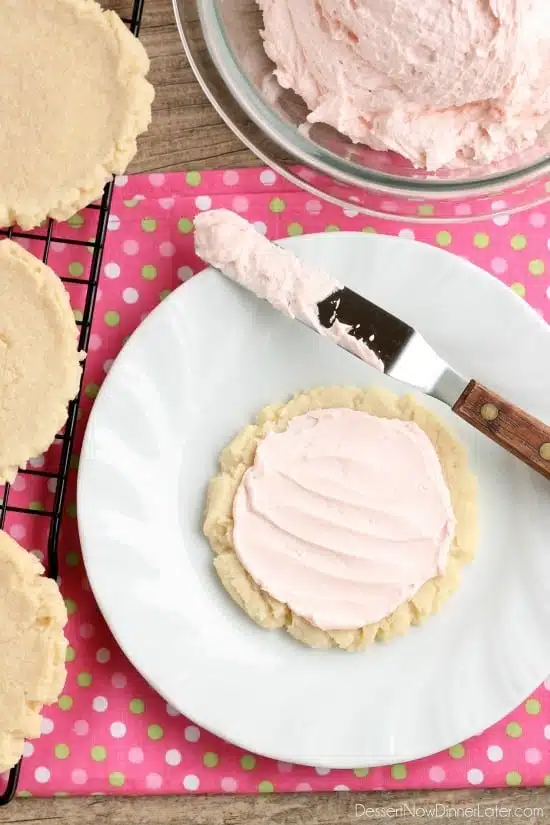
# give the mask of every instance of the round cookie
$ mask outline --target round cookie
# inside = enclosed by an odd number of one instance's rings
[[[47,217],[63,221],[100,196],[104,186],[114,173],[122,173],[136,153],[136,138],[150,124],[153,89],[146,79],[149,63],[145,50],[113,11],[105,11],[93,0],[0,0],[0,51],[5,69],[0,78],[0,107],[2,127],[0,131],[0,227],[17,223],[25,229],[37,226]]]
[[[254,424],[245,427],[222,452],[220,459],[220,471],[209,484],[204,525],[204,532],[215,554],[214,565],[222,584],[233,599],[256,623],[266,628],[284,628],[294,637],[308,646],[319,648],[337,647],[350,651],[358,650],[375,641],[386,641],[406,631],[437,611],[459,585],[461,568],[474,557],[477,543],[477,486],[475,478],[468,468],[466,451],[437,416],[422,406],[411,396],[400,397],[381,389],[335,388],[318,388],[295,395],[287,404],[268,406],[261,411]],[[258,442],[270,432],[284,432],[291,419],[313,410],[339,407],[362,411],[383,418],[395,418],[416,423],[430,439],[438,456],[446,483],[449,489],[456,521],[456,529],[444,573],[429,580],[407,601],[382,620],[354,630],[322,630],[294,612],[259,587],[238,559],[233,547],[233,505],[236,493],[246,470],[253,465]]]
[[[77,395],[81,377],[81,356],[78,351],[77,339],[78,333],[68,295],[61,281],[53,271],[13,241],[5,240],[0,244],[0,484],[13,481],[18,468],[47,449],[66,421],[68,403]]]
[[[43,706],[57,701],[66,679],[65,657],[67,645],[63,630],[67,622],[67,612],[57,584],[43,575],[44,569],[36,557],[23,549],[6,532],[0,531],[0,774],[12,767],[21,757],[25,738],[37,738],[40,734],[40,713]]]

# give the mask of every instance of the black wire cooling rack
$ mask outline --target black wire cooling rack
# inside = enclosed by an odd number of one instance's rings
[[[57,243],[71,245],[84,251],[92,257],[86,277],[61,277],[69,289],[77,287],[85,292],[83,309],[79,311],[76,321],[80,329],[79,348],[87,352],[89,342],[113,190],[112,180],[105,188],[101,202],[89,206],[82,212],[94,227],[94,237],[88,242],[65,236],[71,233],[63,229],[64,225],[50,220],[43,226],[30,232],[24,232],[17,229],[0,229],[0,236],[32,244],[31,251],[45,263],[49,262],[52,245]],[[12,502],[12,489],[8,483],[0,491],[0,530],[11,513],[45,521],[47,525],[45,556],[48,575],[57,580],[59,567],[58,552],[58,543],[68,475],[80,400],[80,393],[69,406],[67,422],[62,432],[55,437],[54,466],[42,469],[30,465],[19,473],[36,483],[55,486],[53,502],[44,509],[19,506]],[[0,785],[0,807],[8,804],[14,798],[18,785],[21,767],[21,762],[9,772],[7,781]],[[144,0],[135,0],[130,16],[122,18],[134,35],[138,36],[143,12]]]

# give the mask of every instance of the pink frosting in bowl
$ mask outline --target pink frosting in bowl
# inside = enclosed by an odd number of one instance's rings
[[[268,434],[258,446],[254,464],[245,474],[235,496],[233,541],[236,553],[244,567],[262,589],[323,630],[355,629],[382,619],[415,594],[425,582],[444,571],[456,524],[450,496],[435,449],[426,434],[414,422],[379,418],[362,412],[344,408],[317,410],[293,419],[285,432]]]

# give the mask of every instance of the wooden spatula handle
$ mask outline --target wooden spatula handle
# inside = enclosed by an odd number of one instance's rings
[[[550,479],[550,427],[513,405],[475,381],[471,381],[452,409],[457,415],[548,479]]]

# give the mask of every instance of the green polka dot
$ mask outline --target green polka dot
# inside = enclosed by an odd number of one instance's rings
[[[67,553],[66,559],[67,563],[70,567],[77,567],[80,562],[80,557],[78,553],[74,551]]]
[[[522,781],[522,777],[520,773],[516,771],[507,772],[505,779],[506,779],[506,784],[510,786],[517,786],[521,785]]]
[[[521,234],[517,234],[512,237],[510,242],[513,249],[517,251],[525,249],[527,245],[527,238]]]
[[[68,664],[74,661],[76,657],[76,652],[74,648],[70,646],[69,646],[66,651],[65,660]]]
[[[190,234],[193,230],[193,222],[187,218],[181,218],[178,222],[178,229],[180,233],[185,234]]]
[[[67,695],[61,695],[58,701],[58,706],[61,710],[66,711],[70,710],[73,705],[73,698]]]
[[[73,453],[70,458],[70,469],[73,470],[77,470],[79,466],[79,460],[80,456],[78,454],[74,453]]]
[[[78,309],[73,309],[73,316],[76,322],[82,322],[83,318],[83,314],[82,310]]]
[[[99,390],[99,385],[92,383],[85,386],[85,393],[88,398],[93,399],[97,397]]]
[[[148,727],[148,736],[151,740],[156,741],[163,739],[164,733],[163,729],[160,725],[153,724]]]
[[[159,294],[159,301],[161,302],[165,300],[171,293],[171,289],[164,289],[166,290],[162,290]]]
[[[145,218],[141,220],[141,227],[144,232],[150,233],[155,231],[157,227],[157,223],[155,219],[151,218]]]
[[[57,744],[54,751],[56,758],[63,760],[67,758],[70,754],[70,748],[65,744]]]
[[[528,268],[530,273],[534,276],[539,276],[545,273],[545,265],[543,261],[539,259],[535,259],[530,262]]]
[[[141,270],[141,274],[144,279],[149,280],[154,280],[157,276],[157,270],[155,266],[151,265],[144,265]]]
[[[550,786],[550,774],[544,777],[543,782],[544,786]],[[547,190],[550,191],[550,188]]]
[[[289,224],[287,228],[287,232],[289,236],[295,236],[303,234],[303,227],[299,222],[294,222]]]
[[[32,797],[32,793],[28,791],[24,790],[21,790],[17,792],[17,796],[20,798],[30,798]]]
[[[254,756],[250,754],[246,754],[241,757],[240,761],[241,767],[245,770],[253,770],[256,765],[256,760]]]
[[[405,779],[407,775],[407,769],[405,765],[401,764],[398,764],[391,766],[391,775],[393,779],[400,780]]]
[[[53,795],[54,797],[65,798],[70,796],[69,792],[57,791],[53,793]]]
[[[186,180],[187,184],[194,187],[200,185],[202,178],[201,174],[197,171],[191,171],[186,174]]]
[[[75,228],[79,228],[83,226],[84,222],[84,218],[81,214],[77,213],[68,219],[68,223],[71,227]]]
[[[269,206],[269,210],[273,213],[278,214],[276,213],[281,213],[285,210],[286,206],[285,201],[277,197],[270,200]]]
[[[68,615],[70,616],[77,612],[77,606],[73,599],[65,599],[65,603]]]
[[[516,283],[512,283],[510,287],[513,292],[520,297],[524,298],[526,294],[526,290],[525,285],[519,282],[514,282]]]
[[[436,241],[439,246],[446,247],[452,244],[452,234],[448,231],[444,230],[437,233],[436,237]]]
[[[122,787],[125,781],[125,777],[123,773],[119,772],[114,772],[109,775],[109,782],[112,787]]]
[[[334,224],[330,224],[326,226],[324,231],[328,233],[332,232],[336,232],[340,231],[340,227],[338,225]]]
[[[93,761],[98,762],[104,762],[107,758],[107,749],[103,746],[93,746],[90,753]]]
[[[369,768],[358,768],[353,771],[356,777],[362,778],[368,776],[369,772]]]
[[[540,713],[541,709],[541,703],[538,699],[530,698],[525,703],[525,708],[526,712],[530,715],[536,715]]]
[[[107,311],[104,316],[104,320],[107,326],[114,327],[118,325],[120,321],[120,316],[118,312],[114,311]]]
[[[38,512],[42,512],[46,509],[45,508],[43,503],[39,501],[31,501],[29,504],[29,509],[32,511]]]
[[[145,704],[143,700],[139,699],[134,699],[130,701],[129,708],[132,714],[140,714],[144,713],[145,709]]]
[[[67,515],[71,518],[75,519],[77,516],[77,508],[75,503],[73,502],[74,503],[69,503],[66,508]]]
[[[374,227],[370,226],[367,226],[363,227],[362,232],[370,234],[377,234],[377,229]]]
[[[516,722],[509,722],[506,727],[506,733],[509,737],[513,738],[517,738],[521,737],[522,733],[522,728],[520,724]]]
[[[434,206],[430,204],[420,204],[417,209],[419,215],[425,217],[434,216]]]
[[[89,687],[92,683],[93,679],[91,674],[87,672],[80,672],[77,677],[77,684],[81,687]]]
[[[479,232],[474,235],[473,242],[475,247],[482,249],[488,247],[490,243],[490,239],[489,235],[485,233]]]
[[[258,789],[260,793],[273,793],[274,791],[274,786],[272,782],[268,781],[263,781],[258,784]]]
[[[455,759],[459,759],[463,758],[465,754],[465,750],[463,744],[458,744],[453,746],[449,750],[449,755]]]
[[[139,202],[139,200],[135,199],[128,199],[123,201],[124,205],[129,208],[133,208],[137,206]]]
[[[212,768],[217,766],[219,761],[218,753],[210,752],[206,752],[203,756],[203,762],[206,767]]]
[[[69,264],[68,270],[71,276],[78,277],[82,276],[84,271],[84,267],[82,263],[78,262],[73,262]]]

